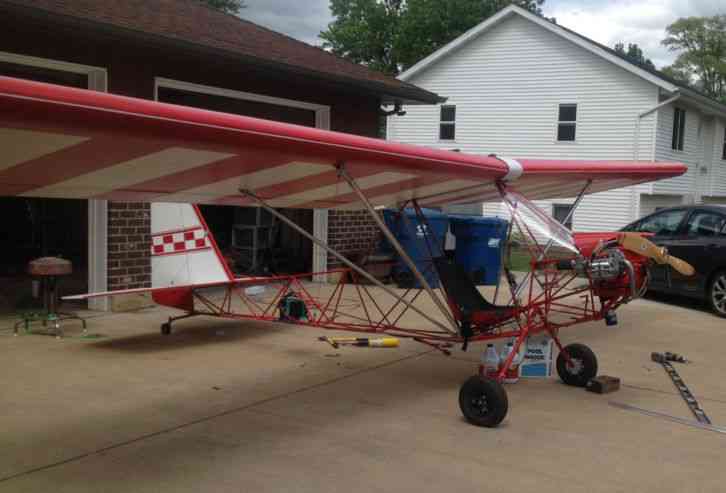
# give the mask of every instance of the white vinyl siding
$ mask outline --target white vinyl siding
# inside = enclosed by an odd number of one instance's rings
[[[697,169],[703,158],[703,149],[701,138],[698,134],[699,127],[702,123],[699,111],[678,103],[676,105],[686,110],[684,136],[684,145],[682,151],[672,150],[675,107],[673,104],[665,106],[658,111],[658,124],[655,161],[678,162],[686,164],[689,169],[685,175],[672,179],[653,183],[652,190],[654,194],[673,194],[684,195],[693,193]]]
[[[635,145],[636,117],[657,104],[657,93],[654,85],[521,17],[514,16],[503,21],[464,46],[416,74],[408,81],[457,102],[456,147],[467,153],[494,154],[516,158],[538,158],[631,160],[637,154],[640,160],[653,160],[656,112],[644,117],[640,124],[637,152]],[[640,187],[623,189],[588,196],[576,213],[573,229],[588,231],[618,228],[636,218]],[[439,108],[435,106],[406,106],[406,116],[390,118],[388,128],[388,139],[446,149],[451,147],[431,137],[438,133]],[[564,103],[577,104],[576,142],[557,142],[558,106]],[[498,205],[485,205],[485,214],[500,210]],[[570,203],[572,198],[563,198],[549,203]]]
[[[723,157],[724,147],[726,147],[726,120],[721,119],[717,119],[715,125],[715,136],[713,146],[713,157],[710,176],[710,186],[709,195],[716,196],[726,197],[726,161]]]

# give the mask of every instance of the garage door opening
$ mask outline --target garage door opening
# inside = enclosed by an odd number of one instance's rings
[[[3,259],[0,268],[0,312],[11,313],[37,306],[41,300],[33,297],[32,283],[27,273],[28,262],[38,257],[49,256],[61,257],[71,261],[73,265],[73,275],[63,277],[59,283],[59,295],[81,294],[88,292],[88,202],[84,200],[43,199],[31,198],[0,198],[0,208],[3,212],[3,221],[0,221],[0,245],[2,245]]]
[[[313,271],[313,245],[311,241],[259,208],[220,206],[200,206],[202,213],[231,269],[237,274],[251,274],[255,275],[307,273]],[[317,113],[312,109],[290,106],[269,102],[272,98],[259,97],[258,101],[251,99],[254,95],[200,86],[199,90],[159,85],[157,89],[157,99],[163,102],[307,126],[316,127]],[[278,209],[308,233],[313,234],[314,215],[312,210],[302,209]]]
[[[208,206],[200,206],[203,216],[215,238],[222,253],[232,271],[237,275],[277,275],[307,273],[312,271],[312,242],[286,225],[282,224],[263,209],[250,207]],[[284,215],[311,233],[313,225],[313,210],[295,209],[279,209]]]
[[[58,295],[82,294],[89,291],[89,274],[88,255],[89,243],[88,200],[43,199],[35,198],[0,198],[0,209],[3,213],[3,220],[0,224],[0,250],[4,254],[0,266],[0,313],[13,313],[38,306],[41,300],[33,297],[33,284],[27,273],[27,265],[29,261],[42,256],[58,256],[71,261],[73,265],[73,274],[59,279]],[[89,74],[97,69],[8,53],[0,52],[0,75],[85,89],[90,88]],[[79,302],[79,307],[85,307],[86,302]]]

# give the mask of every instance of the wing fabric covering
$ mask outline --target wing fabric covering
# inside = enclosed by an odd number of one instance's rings
[[[0,76],[0,196],[44,197],[250,206],[255,204],[238,190],[250,190],[274,207],[321,209],[359,209],[364,206],[340,175],[337,168],[342,165],[375,206],[391,206],[412,198],[431,206],[499,200],[496,183],[509,174],[509,164],[495,156],[470,155],[192,108],[10,78]],[[512,185],[531,199],[575,196],[589,179],[591,193],[681,175],[687,170],[683,164],[617,161],[585,161],[518,159],[524,172]]]

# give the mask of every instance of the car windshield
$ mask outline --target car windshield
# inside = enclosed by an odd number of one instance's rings
[[[681,222],[686,214],[686,210],[681,209],[670,210],[657,213],[642,220],[634,229],[639,232],[652,233],[657,236],[672,235],[676,233]]]
[[[544,212],[531,201],[517,192],[509,191],[505,193],[504,198],[511,214],[515,220],[515,227],[513,231],[513,237],[517,237],[531,244],[535,244],[541,248],[546,248],[549,244],[548,257],[558,256],[562,253],[579,253],[574,241],[572,234],[567,228]]]

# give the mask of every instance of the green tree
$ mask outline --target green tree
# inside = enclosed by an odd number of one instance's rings
[[[233,14],[239,14],[242,9],[246,7],[243,0],[201,0],[202,2],[207,4],[211,7],[218,10],[228,13]]]
[[[626,51],[624,43],[620,42],[614,46],[614,50],[634,63],[650,70],[655,70],[656,68],[653,62],[648,58],[646,58],[641,48],[635,43],[629,43]]]
[[[545,0],[331,0],[330,9],[335,19],[320,35],[324,47],[339,55],[392,75],[398,74],[508,5],[515,4],[541,15],[541,6]]]
[[[726,103],[726,15],[717,15],[710,17],[695,17],[681,18],[666,28],[667,35],[662,44],[678,54],[674,64],[666,68],[667,73],[677,79],[695,86],[709,96]]]

